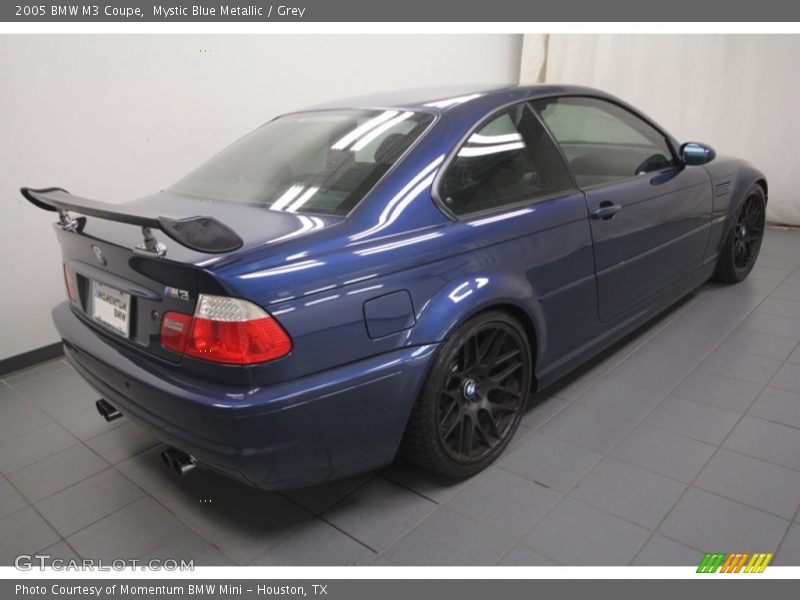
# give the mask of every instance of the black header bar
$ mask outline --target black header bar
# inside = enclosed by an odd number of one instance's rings
[[[800,3],[789,0],[670,0],[666,2],[643,2],[639,0],[309,0],[288,0],[284,3],[247,0],[194,0],[187,2],[172,0],[109,0],[94,2],[67,0],[11,0],[0,3],[0,22],[266,22],[281,23],[306,22],[624,22],[800,22]]]

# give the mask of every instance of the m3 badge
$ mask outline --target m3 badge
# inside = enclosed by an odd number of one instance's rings
[[[168,298],[189,302],[190,300],[190,296],[188,291],[173,287],[167,286],[165,289],[165,297]]]

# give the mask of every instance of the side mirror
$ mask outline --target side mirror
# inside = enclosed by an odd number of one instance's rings
[[[716,156],[714,149],[709,146],[696,142],[685,142],[680,148],[680,158],[684,165],[696,166],[706,164],[712,161]]]

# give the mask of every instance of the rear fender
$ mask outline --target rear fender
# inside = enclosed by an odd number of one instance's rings
[[[421,306],[417,308],[417,324],[408,333],[408,345],[421,345],[445,340],[464,323],[477,314],[494,308],[505,309],[522,321],[522,325],[531,343],[531,350],[539,357],[541,349],[539,345],[544,338],[544,318],[539,306],[536,292],[527,278],[508,272],[476,272],[451,279],[440,290]]]

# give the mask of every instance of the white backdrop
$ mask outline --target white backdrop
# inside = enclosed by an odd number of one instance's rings
[[[280,112],[334,98],[400,88],[467,83],[559,82],[592,85],[620,96],[648,113],[681,140],[695,139],[713,145],[718,151],[745,157],[764,170],[770,182],[770,220],[800,225],[800,200],[793,181],[800,162],[796,148],[800,133],[800,73],[793,65],[800,52],[800,36],[548,35],[503,35],[238,35],[5,36],[0,36],[0,174],[0,191],[4,203],[0,221],[0,275],[5,285],[14,284],[0,298],[0,360],[57,341],[48,310],[64,296],[58,249],[50,225],[54,217],[31,207],[18,195],[18,187],[58,185],[87,196],[113,200],[131,199],[165,187],[221,147]]]
[[[19,186],[61,186],[77,194],[114,201],[138,197],[166,187],[217,150],[279,113],[336,98],[401,88],[478,83],[516,83],[519,70],[521,36],[513,35],[339,35],[227,35],[4,36],[0,36],[0,189],[0,274],[5,289],[0,296],[0,360],[57,341],[49,310],[65,296],[59,250],[50,226],[55,217],[30,206],[18,193]]]
[[[800,226],[800,194],[797,189],[800,170],[800,72],[795,63],[800,55],[800,35],[525,35],[520,77],[522,83],[540,82],[580,84],[599,88],[621,97],[646,113],[681,141],[693,140],[708,143],[721,153],[745,158],[764,171],[769,183],[768,220]]]

